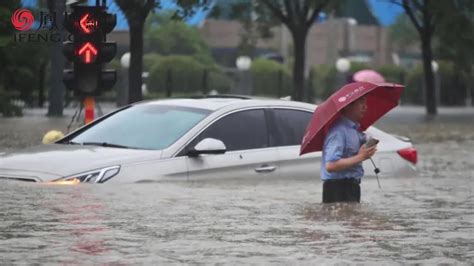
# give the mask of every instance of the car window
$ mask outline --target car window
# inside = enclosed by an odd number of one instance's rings
[[[177,106],[165,105],[136,105],[115,114],[109,117],[74,137],[69,141],[80,143],[106,143],[141,149],[164,149],[172,144],[211,112],[205,109]]]
[[[306,128],[309,123],[311,119],[313,114],[310,112],[297,110],[285,109],[273,109],[274,119],[273,118],[275,130],[275,141],[271,146],[283,146],[300,145],[305,132]]]
[[[216,121],[205,130],[194,140],[188,146],[188,148],[193,148],[200,140],[207,138],[213,138],[221,140],[225,144],[227,151],[254,149],[268,147],[268,132],[263,108],[256,110],[248,110],[236,112],[223,117]]]

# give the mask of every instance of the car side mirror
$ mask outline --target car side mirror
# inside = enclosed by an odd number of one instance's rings
[[[226,147],[224,143],[220,140],[212,138],[206,138],[202,140],[196,145],[195,147],[188,151],[187,155],[190,157],[196,157],[202,154],[224,154],[226,151]]]

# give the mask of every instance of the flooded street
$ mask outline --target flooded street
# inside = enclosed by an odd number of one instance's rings
[[[361,262],[384,263],[474,264],[474,126],[472,110],[466,114],[448,113],[433,120],[423,120],[419,107],[415,110],[406,109],[391,113],[376,126],[388,132],[410,137],[418,151],[419,176],[380,178],[382,189],[378,188],[376,178],[368,178],[362,181],[362,204],[321,204],[322,189],[320,180],[260,182],[244,183],[236,181],[213,183],[146,183],[122,185],[94,185],[60,186],[19,182],[0,181],[0,264],[22,263],[99,264],[105,263],[124,264],[189,263],[262,264],[326,264]],[[39,143],[44,133],[51,129],[65,130],[71,118],[51,119],[41,116],[11,119],[0,118],[0,152]]]

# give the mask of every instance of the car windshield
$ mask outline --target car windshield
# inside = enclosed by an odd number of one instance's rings
[[[162,105],[153,105],[149,104],[133,106],[116,113],[69,140],[69,143],[74,143],[86,145],[116,146],[120,146],[132,148],[156,150],[163,149],[171,145],[212,111],[204,109],[178,106]]]

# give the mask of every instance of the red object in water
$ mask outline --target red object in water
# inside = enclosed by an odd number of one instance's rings
[[[386,83],[376,84],[365,82],[355,82],[346,85],[334,93],[325,101],[316,108],[311,121],[307,128],[301,144],[300,155],[311,152],[321,151],[326,133],[332,125],[339,117],[342,109],[351,103],[365,95],[367,99],[367,112],[363,118],[359,121],[360,125],[359,131],[364,131],[386,113],[393,108],[398,105],[401,94],[403,90],[404,86],[391,83]]]
[[[401,157],[410,162],[414,164],[418,163],[417,162],[417,151],[415,148],[409,147],[411,148],[405,148],[397,151],[397,152]]]

